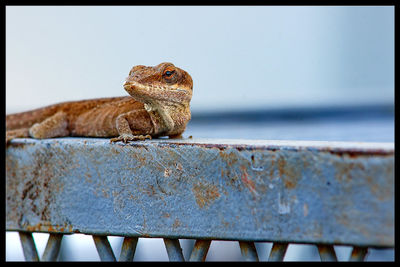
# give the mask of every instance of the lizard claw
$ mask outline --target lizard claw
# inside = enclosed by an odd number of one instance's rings
[[[147,139],[152,139],[151,135],[137,135],[127,134],[123,134],[115,138],[111,138],[110,141],[110,143],[112,143],[120,141],[124,142],[125,144],[129,142],[130,141],[134,141],[139,140],[143,141]]]

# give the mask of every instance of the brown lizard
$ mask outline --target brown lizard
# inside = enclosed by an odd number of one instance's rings
[[[171,63],[162,63],[153,67],[139,65],[132,68],[123,86],[130,96],[115,97],[66,102],[48,106],[29,111],[6,115],[6,145],[12,138],[30,137],[39,139],[70,136],[93,137],[112,137],[111,142],[123,141],[125,144],[129,141],[149,139],[162,136],[169,136],[169,138],[179,138],[184,131],[188,122],[191,118],[190,105],[193,84],[191,76],[185,71],[176,67]]]

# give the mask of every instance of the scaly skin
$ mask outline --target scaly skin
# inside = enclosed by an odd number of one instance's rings
[[[124,88],[130,96],[121,97],[105,98],[66,102],[53,105],[25,112],[6,115],[6,144],[14,138],[23,137],[30,137],[39,139],[69,136],[96,137],[109,137],[111,142],[123,141],[124,142],[149,139],[162,136],[168,136],[172,138],[180,137],[191,117],[190,106],[193,84],[191,76],[185,71],[176,67],[171,63],[162,63],[153,67],[148,67],[140,65],[132,68],[124,84]]]

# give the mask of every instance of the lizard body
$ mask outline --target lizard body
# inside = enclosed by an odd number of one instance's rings
[[[6,144],[12,139],[20,137],[49,138],[67,136],[98,137],[112,137],[111,142],[121,141],[125,142],[161,136],[178,137],[182,134],[191,118],[190,105],[193,84],[191,76],[185,71],[176,67],[171,63],[162,63],[153,67],[139,65],[132,68],[124,84],[124,88],[130,96],[115,97],[65,102],[29,111],[6,115]]]

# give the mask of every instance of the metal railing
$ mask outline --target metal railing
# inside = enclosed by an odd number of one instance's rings
[[[19,232],[26,261],[40,260],[31,233],[36,232],[51,233],[40,261],[56,261],[64,234],[84,233],[92,236],[101,261],[129,261],[133,259],[139,237],[163,237],[168,256],[171,261],[205,261],[212,240],[237,240],[244,260],[259,261],[254,242],[274,242],[269,257],[269,261],[282,261],[289,244],[316,244],[322,261],[337,260],[334,245],[349,245],[353,247],[349,260],[364,260],[369,248],[394,248],[394,143],[313,142],[293,141],[192,139],[178,140],[162,139],[128,144],[109,144],[108,139],[59,138],[46,140],[20,139],[13,140],[6,152],[6,230]],[[179,238],[196,239],[190,258],[184,258],[179,242]],[[124,236],[120,256],[116,258],[106,236]]]

